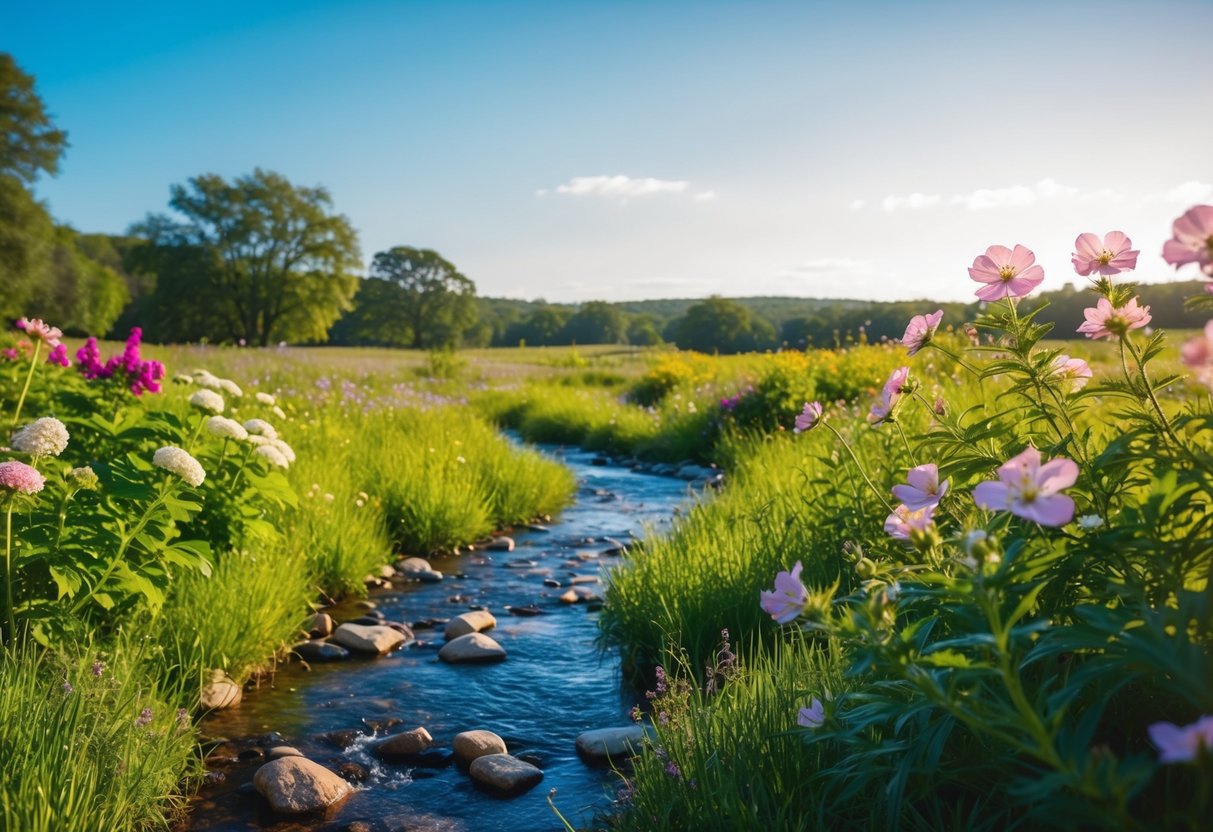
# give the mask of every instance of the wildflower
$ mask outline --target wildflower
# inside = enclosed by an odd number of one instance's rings
[[[277,439],[277,431],[272,425],[264,420],[257,418],[245,421],[244,426],[249,434],[262,436],[270,440]]]
[[[225,406],[224,399],[219,394],[207,389],[200,389],[193,393],[189,399],[189,404],[205,412],[220,414],[224,412]]]
[[[135,727],[140,728],[150,724],[153,718],[153,710],[149,707],[144,707],[135,721]]]
[[[1195,370],[1198,380],[1207,386],[1213,388],[1213,319],[1206,324],[1203,334],[1190,339],[1183,344],[1180,349],[1181,360],[1183,364]]]
[[[1105,521],[1097,514],[1090,514],[1079,517],[1077,521],[1079,527],[1084,530],[1096,530],[1105,526]]]
[[[248,439],[249,435],[243,425],[232,419],[221,416],[212,416],[206,420],[205,427],[209,434],[221,438],[242,441]],[[198,391],[208,393],[211,391]]]
[[[965,335],[969,340],[972,346],[980,346],[980,336],[976,327],[971,323],[966,322],[963,327],[963,331]]]
[[[103,675],[106,668],[106,662],[98,660],[93,662],[91,670],[92,674],[95,678],[99,678]]]
[[[256,454],[268,460],[272,466],[284,469],[289,468],[290,463],[278,448],[271,444],[265,444],[258,446],[255,450]]]
[[[1147,729],[1151,740],[1159,750],[1159,763],[1195,762],[1202,749],[1207,752],[1213,752],[1213,716],[1205,716],[1191,724],[1183,727],[1167,722],[1152,723]]]
[[[189,716],[188,711],[184,708],[177,708],[176,719],[179,728],[187,728],[189,724]]]
[[[274,405],[271,410],[274,415],[280,419],[285,420],[286,418],[286,414],[280,406]]]
[[[1051,365],[1052,373],[1061,380],[1069,383],[1072,390],[1076,391],[1083,388],[1093,376],[1092,371],[1087,362],[1079,358],[1072,358],[1067,355],[1063,354],[1056,357]]]
[[[29,319],[23,317],[16,323],[16,327],[32,337],[41,339],[44,343],[53,348],[60,347],[63,333],[59,328],[48,325],[40,319]]]
[[[985,254],[977,256],[968,271],[972,280],[986,285],[975,293],[980,300],[989,302],[1005,298],[1019,298],[1027,295],[1043,281],[1044,273],[1040,266],[1035,264],[1034,252],[1021,245],[1016,245],[1014,250],[999,245],[989,246]]]
[[[195,382],[200,386],[215,390],[221,390],[220,379],[205,369],[196,369],[193,374]]]
[[[1085,322],[1076,331],[1084,334],[1093,339],[1104,338],[1110,339],[1127,334],[1128,331],[1146,326],[1151,321],[1150,306],[1140,307],[1136,298],[1132,298],[1120,308],[1115,308],[1107,298],[1100,298],[1094,308],[1084,309]]]
[[[272,440],[265,436],[254,434],[248,434],[246,430],[246,441],[255,446],[267,445],[272,443]]]
[[[86,465],[86,466],[77,467],[70,470],[67,475],[68,480],[76,489],[91,490],[95,490],[99,484],[99,480],[97,475],[91,467]]]
[[[629,713],[631,719],[635,722],[640,722],[643,718],[641,710],[638,704],[633,706],[633,707]]]
[[[936,504],[929,504],[921,508],[913,509],[904,504],[898,506],[887,517],[884,526],[885,532],[895,539],[904,540],[909,540],[914,531],[925,531],[932,523]]]
[[[663,667],[659,665],[655,667],[656,691],[656,695],[662,695],[666,693],[668,689],[666,678],[666,674]]]
[[[918,315],[912,317],[901,340],[902,345],[906,347],[910,356],[914,355],[930,342],[941,322],[943,315],[943,311],[939,310],[926,316]]]
[[[18,451],[35,457],[48,456],[59,456],[68,445],[69,434],[64,423],[53,417],[42,417],[25,426],[15,433],[11,440],[12,447]]]
[[[880,398],[871,408],[868,415],[868,422],[874,425],[886,421],[892,414],[898,401],[908,385],[909,368],[904,366],[898,368],[893,371],[883,387]]]
[[[825,716],[824,705],[815,695],[812,699],[809,707],[800,708],[798,713],[797,722],[802,727],[815,729],[821,727],[825,722]]]
[[[791,622],[802,613],[808,601],[808,593],[800,578],[802,563],[797,561],[791,572],[780,571],[775,578],[774,591],[760,591],[760,602],[762,609],[770,615],[777,623],[784,624]]]
[[[1166,262],[1178,268],[1189,263],[1197,263],[1204,274],[1213,276],[1213,205],[1198,205],[1190,209],[1173,222],[1173,238],[1164,244],[1162,255]]]
[[[671,760],[667,760],[664,770],[667,776],[677,779],[682,777],[681,772],[678,766]]]
[[[220,390],[236,398],[243,398],[243,391],[235,382],[229,379],[220,378],[218,381],[218,386]]]
[[[802,412],[796,416],[795,421],[794,433],[798,434],[804,432],[811,430],[819,424],[823,413],[823,407],[820,402],[815,401],[810,403],[805,403]]]
[[[1079,235],[1075,242],[1076,251],[1072,256],[1072,263],[1077,274],[1081,276],[1089,276],[1093,273],[1108,276],[1132,270],[1136,267],[1139,251],[1131,249],[1132,242],[1122,231],[1111,231],[1104,235],[1102,242],[1098,236],[1088,232]]]
[[[1067,458],[1056,458],[1043,464],[1038,450],[1030,446],[997,469],[1000,481],[989,481],[978,484],[973,493],[974,500],[979,507],[991,510],[1006,510],[1019,517],[1048,526],[1061,526],[1071,522],[1076,506],[1071,498],[1058,492],[1075,484],[1079,470],[1077,464]]]
[[[47,358],[47,363],[57,365],[66,368],[71,366],[71,362],[68,356],[66,345],[61,343],[51,350]]]
[[[38,493],[44,488],[45,478],[35,468],[22,462],[10,460],[11,461],[0,462],[0,489],[5,489],[17,493],[30,495]]]
[[[938,469],[935,464],[924,464],[908,470],[907,483],[892,487],[892,494],[910,510],[915,510],[937,505],[948,490],[949,481],[939,482]]]
[[[288,462],[293,464],[296,460],[296,454],[289,444],[280,439],[273,439],[270,443],[271,446],[277,449]]]
[[[178,447],[172,446],[167,446],[159,449],[154,453],[153,464],[176,475],[190,485],[195,487],[200,486],[205,479],[205,472],[200,463],[186,451]]]
[[[255,395],[255,399],[260,403],[268,406],[272,406],[276,404],[276,398],[271,394],[259,391]]]
[[[74,690],[74,688],[70,681],[65,680],[62,685],[62,689],[65,694],[71,694]]]
[[[194,378],[188,374],[178,373],[173,376],[173,382],[177,384],[190,385],[194,383]]]

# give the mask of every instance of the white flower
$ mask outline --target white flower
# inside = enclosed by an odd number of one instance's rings
[[[275,448],[291,463],[296,462],[296,455],[291,446],[281,439],[271,440],[270,445]]]
[[[173,382],[185,385],[193,384],[195,381],[193,377],[189,375],[181,373],[174,374]]]
[[[273,414],[281,419],[285,420],[287,418],[285,413],[280,406],[274,405],[272,409]]]
[[[271,444],[263,444],[256,448],[255,453],[269,461],[271,465],[284,469],[289,468],[289,461],[278,448]]]
[[[153,457],[153,464],[176,475],[192,486],[196,487],[202,484],[205,479],[206,474],[200,463],[185,450],[174,446],[166,446],[157,450]]]
[[[239,398],[243,396],[243,391],[236,383],[229,379],[221,378],[217,380],[219,389],[234,397]]]
[[[70,437],[65,425],[59,420],[53,417],[42,417],[18,430],[11,439],[12,448],[20,452],[29,454],[36,457],[45,456],[59,456],[67,446]]]
[[[264,420],[256,418],[246,421],[244,424],[245,429],[251,434],[264,437],[269,440],[277,439],[277,432],[273,426]]]
[[[240,441],[246,440],[249,435],[246,429],[238,422],[232,419],[220,416],[211,416],[205,423],[206,430],[213,436]]]
[[[276,405],[276,398],[271,394],[259,391],[255,395],[256,400],[261,403],[270,406]]]
[[[1080,528],[1087,530],[1095,530],[1104,526],[1104,522],[1103,518],[1096,514],[1080,516],[1077,521]]]
[[[193,372],[195,382],[200,386],[216,390],[221,389],[220,379],[208,371],[203,369],[198,369]]]
[[[189,404],[203,411],[218,414],[223,412],[225,408],[225,403],[223,397],[209,389],[201,389],[193,393],[189,399]]]

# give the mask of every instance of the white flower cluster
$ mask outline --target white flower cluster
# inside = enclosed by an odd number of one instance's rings
[[[29,454],[36,457],[47,456],[59,456],[68,445],[69,434],[64,423],[53,417],[42,417],[18,430],[11,439],[12,448],[20,452]]]
[[[219,377],[204,369],[195,369],[193,373],[192,380],[201,387],[224,392],[231,396],[238,398],[243,397],[243,390],[232,380]]]
[[[219,416],[213,416],[206,420],[205,427],[209,434],[221,438],[242,441],[248,439],[249,435],[246,429],[238,422],[230,418]]]
[[[243,426],[250,434],[263,437],[268,440],[276,439],[278,436],[276,429],[269,423],[264,420],[257,418],[246,420]]]
[[[272,466],[285,469],[289,467],[289,461],[275,445],[269,443],[257,446],[254,453],[268,460]]]
[[[154,453],[153,460],[154,465],[176,475],[190,485],[196,487],[202,484],[205,479],[206,474],[200,463],[184,449],[173,446],[167,446],[159,449]]]
[[[239,398],[243,397],[243,391],[236,383],[229,379],[222,379],[218,379],[219,389],[228,394],[234,397]]]
[[[260,403],[269,406],[274,406],[276,403],[276,398],[271,394],[259,391],[255,395],[256,400]]]
[[[189,404],[203,411],[218,414],[224,413],[225,403],[223,397],[209,389],[200,389],[193,393],[189,399]]]

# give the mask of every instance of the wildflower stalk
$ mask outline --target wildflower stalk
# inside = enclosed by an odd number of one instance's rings
[[[848,442],[828,421],[823,420],[822,424],[833,433],[848,453],[852,461],[868,486],[890,513],[893,513],[893,507],[888,501],[883,494],[872,482],[858,458]]]
[[[13,580],[11,551],[12,539],[12,523],[13,501],[11,496],[6,502],[5,563],[5,596],[6,614],[10,641],[15,641],[16,633],[13,593]]]
[[[1178,446],[1182,445],[1154,392],[1153,386],[1149,379],[1143,358],[1126,332],[1120,339],[1120,354],[1122,366],[1129,384],[1133,387],[1133,381],[1130,374],[1125,357],[1126,347],[1132,356],[1141,378],[1147,397],[1159,419],[1160,425],[1169,438]]]
[[[123,561],[125,553],[130,545],[146,526],[155,510],[164,502],[170,491],[171,478],[166,477],[161,486],[160,492],[129,533],[123,535],[120,545],[103,574],[73,606],[71,610],[73,615],[79,613],[98,590],[108,579],[113,573],[118,564]]]
[[[908,439],[904,430],[899,421],[894,419],[893,422],[901,438],[906,449],[909,460],[912,467],[915,463],[915,458]]]
[[[16,426],[19,422],[20,416],[37,364],[40,355],[41,343],[41,339],[34,339],[34,346],[29,370],[15,409],[11,425]]]

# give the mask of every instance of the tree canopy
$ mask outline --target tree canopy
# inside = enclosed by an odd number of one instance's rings
[[[363,313],[379,319],[378,330],[386,335],[396,334],[385,343],[403,345],[419,349],[458,346],[464,330],[476,323],[475,283],[434,250],[397,246],[375,254],[368,277],[360,294],[367,291],[366,300],[383,305],[380,311]]]
[[[67,134],[53,124],[35,87],[34,78],[21,70],[10,53],[0,53],[0,175],[12,176],[26,184],[32,184],[41,171],[52,175],[58,172],[59,161],[67,145]]]

